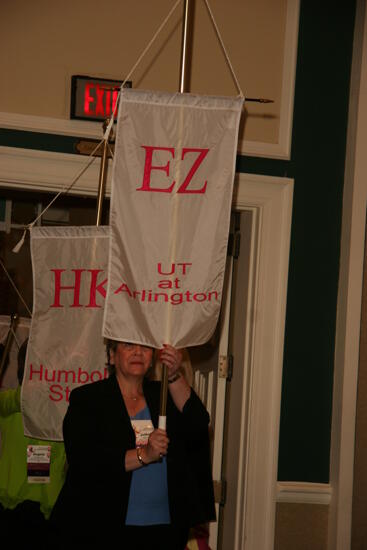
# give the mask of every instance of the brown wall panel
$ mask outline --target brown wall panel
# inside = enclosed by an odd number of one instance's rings
[[[275,543],[274,550],[327,550],[328,525],[329,507],[321,504],[287,503],[278,503],[276,513]]]

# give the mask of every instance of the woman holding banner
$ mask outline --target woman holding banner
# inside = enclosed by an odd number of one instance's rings
[[[182,352],[166,344],[159,353],[160,361],[167,365],[169,381],[169,392],[167,404],[167,432],[157,428],[160,396],[160,383],[147,380],[146,375],[153,361],[153,349],[147,346],[123,342],[109,341],[110,362],[115,366],[115,373],[105,380],[77,388],[71,394],[69,407],[64,422],[64,439],[69,467],[66,481],[50,519],[61,535],[67,531],[68,540],[64,540],[64,547],[97,547],[118,539],[119,548],[131,550],[184,550],[190,527],[215,519],[215,513],[211,473],[208,430],[209,416],[202,403],[180,372]],[[68,528],[77,535],[71,537]]]

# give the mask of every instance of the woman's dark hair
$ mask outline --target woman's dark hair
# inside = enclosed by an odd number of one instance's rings
[[[107,361],[107,365],[112,371],[114,367],[115,366],[111,364],[111,351],[116,351],[118,343],[118,341],[109,339],[106,339],[106,345]]]

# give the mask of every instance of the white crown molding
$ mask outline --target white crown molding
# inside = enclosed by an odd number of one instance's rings
[[[328,505],[331,503],[332,491],[330,484],[311,483],[289,482],[278,482],[277,487],[277,502],[280,503],[309,504],[315,504]]]
[[[57,153],[20,148],[0,147],[0,187],[13,188],[42,192],[57,192],[67,189],[92,159],[86,156]],[[77,181],[69,193],[74,194],[96,196],[98,189],[100,159],[96,158],[81,177]],[[111,168],[108,173],[106,189],[106,196],[110,195]]]
[[[102,126],[102,122],[97,122],[77,120],[73,120],[25,115],[14,113],[0,112],[0,127],[8,129],[51,134],[64,135],[94,139],[102,139],[103,135]]]

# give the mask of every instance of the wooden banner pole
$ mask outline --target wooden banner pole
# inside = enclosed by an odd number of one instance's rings
[[[103,141],[103,149],[101,157],[98,192],[97,203],[96,226],[101,225],[103,207],[103,203],[107,178],[108,166],[108,145],[109,137]],[[106,119],[103,124],[103,131],[105,132],[107,128],[110,121],[109,119]]]
[[[187,54],[188,38],[189,5],[192,0],[184,0],[183,11],[182,41],[181,44],[181,63],[180,72],[179,93],[185,93],[185,87],[187,74],[188,58]],[[166,365],[162,364],[162,374],[160,398],[160,405],[159,422],[158,427],[165,430],[166,428],[166,411],[168,387],[168,371]]]

